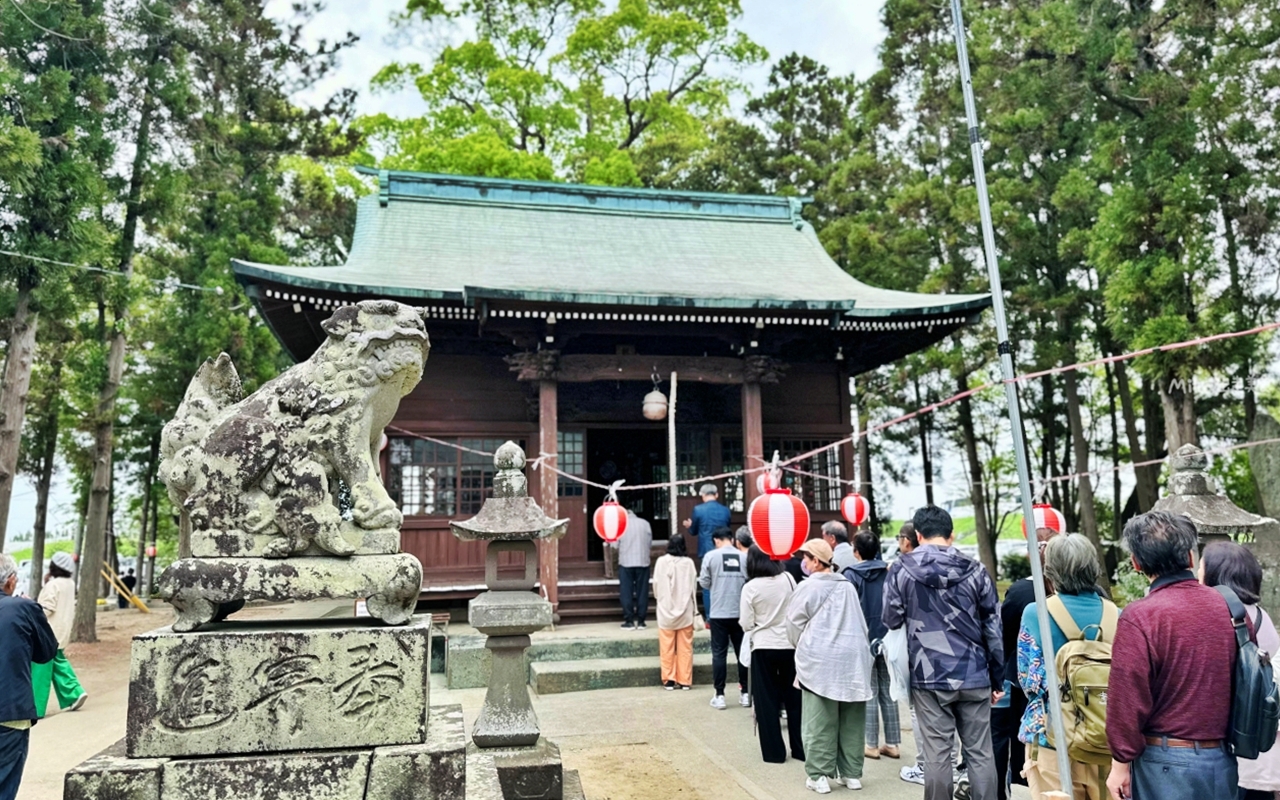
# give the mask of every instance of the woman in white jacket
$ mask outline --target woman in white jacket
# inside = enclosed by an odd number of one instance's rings
[[[1268,614],[1257,605],[1260,598],[1263,575],[1261,566],[1253,552],[1244,546],[1231,542],[1214,542],[1205,547],[1200,564],[1199,575],[1201,582],[1210,587],[1225,585],[1233,590],[1245,606],[1247,615],[1254,627],[1256,643],[1259,649],[1275,657],[1280,650],[1280,635]],[[1280,791],[1280,743],[1255,759],[1238,759],[1238,772],[1239,800],[1273,800]]]
[[[747,581],[741,592],[739,622],[750,642],[751,694],[754,704],[762,757],[766,763],[786,763],[788,745],[783,741],[779,712],[785,708],[791,757],[804,760],[804,748],[800,733],[802,718],[800,692],[795,686],[795,651],[787,636],[786,610],[796,587],[794,579],[784,570],[782,562],[773,560],[757,546],[753,545],[747,550],[746,563]]]
[[[831,572],[832,548],[822,539],[809,539],[802,547],[802,569],[810,575],[793,594],[786,613],[787,636],[795,648],[796,675],[802,692],[802,738],[805,751],[806,787],[821,794],[830,792],[830,781],[860,790],[865,745],[866,704],[872,695],[869,682],[871,659],[866,623],[855,587],[841,575]]]
[[[693,638],[696,609],[697,571],[692,560],[687,556],[683,536],[677,532],[668,541],[667,553],[656,561],[653,574],[653,593],[656,604],[662,681],[667,690],[690,689],[693,675]]]

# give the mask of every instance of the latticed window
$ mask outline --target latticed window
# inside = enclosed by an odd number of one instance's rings
[[[557,431],[557,467],[563,472],[580,477],[585,476],[585,432]],[[583,483],[559,476],[558,485],[558,497],[583,497],[585,487]]]
[[[774,451],[778,451],[783,460],[824,447],[818,454],[790,466],[809,475],[788,471],[783,471],[783,485],[802,499],[812,511],[837,511],[845,489],[840,482],[842,474],[839,448],[822,439],[781,439],[764,441],[763,458],[771,462]],[[721,440],[722,467],[725,472],[744,470],[744,458],[742,438],[726,437]],[[744,486],[740,477],[725,479],[725,503],[734,511],[744,511]],[[759,473],[752,473],[746,478],[754,482]]]
[[[505,439],[447,439],[460,447],[412,438],[399,437],[389,439],[390,468],[387,483],[389,494],[397,501],[404,515],[471,516],[478,513],[485,499],[491,495],[495,471],[492,454],[504,443]]]
[[[722,471],[727,472],[736,472],[744,469],[744,461],[743,444],[741,439],[725,437],[721,441],[721,453]],[[724,495],[723,502],[734,512],[745,512],[745,494],[743,476],[735,476],[724,479]],[[754,474],[746,478],[754,481]]]
[[[710,473],[710,433],[705,430],[677,430],[677,480],[691,480]],[[655,502],[654,519],[664,520],[669,518],[669,495],[666,488],[655,489]],[[684,484],[677,488],[677,496],[698,496],[699,484]],[[655,465],[653,469],[653,482],[664,482],[668,480],[668,468],[664,465]]]
[[[840,482],[842,477],[840,451],[827,440],[819,439],[783,439],[764,442],[764,458],[770,461],[775,450],[779,452],[783,460],[822,448],[817,454],[789,466],[807,474],[784,471],[784,486],[802,499],[810,509],[817,511],[838,511],[845,488]]]

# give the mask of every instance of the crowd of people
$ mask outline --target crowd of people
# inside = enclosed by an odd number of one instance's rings
[[[1103,569],[1096,546],[1084,535],[1036,531],[1047,595],[1048,635],[1042,633],[1032,580],[1015,581],[1000,601],[994,579],[980,563],[955,548],[952,517],[938,506],[922,507],[898,533],[898,559],[886,565],[878,536],[862,531],[851,538],[842,522],[828,522],[787,561],[774,560],[752,542],[749,530],[728,528],[728,512],[709,485],[688,526],[698,538],[701,568],[687,555],[683,536],[672,537],[653,569],[664,686],[671,690],[692,688],[694,628],[700,626],[699,594],[711,633],[714,709],[726,709],[727,650],[736,652],[740,706],[753,708],[764,762],[804,761],[807,789],[826,794],[834,787],[862,788],[865,759],[902,758],[899,700],[908,704],[917,760],[900,768],[901,780],[923,785],[925,800],[1007,800],[1013,783],[1026,785],[1036,800],[1056,797],[1061,788],[1058,747],[1066,750],[1076,800],[1280,799],[1280,746],[1251,759],[1235,757],[1229,730],[1238,653],[1242,651],[1227,595],[1243,603],[1249,635],[1264,655],[1280,651],[1280,634],[1259,603],[1263,570],[1249,548],[1222,540],[1200,550],[1196,530],[1187,518],[1156,512],[1136,516],[1124,526],[1123,542],[1135,569],[1151,582],[1146,596],[1119,610],[1099,584]],[[1051,663],[1061,682],[1067,740],[1055,743],[1046,668]]]

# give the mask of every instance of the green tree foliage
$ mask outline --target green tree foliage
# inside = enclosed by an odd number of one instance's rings
[[[461,20],[475,27],[474,38],[437,49],[430,63],[392,63],[375,77],[374,88],[415,87],[429,108],[425,115],[405,120],[379,114],[361,121],[372,147],[364,159],[386,167],[516,178],[549,179],[565,176],[582,182],[615,185],[656,185],[670,182],[708,142],[708,127],[726,113],[735,82],[719,73],[763,60],[767,54],[733,26],[741,12],[738,0],[621,0],[615,5],[589,0],[466,0],[453,6],[437,0],[409,0],[401,25],[434,27]]]

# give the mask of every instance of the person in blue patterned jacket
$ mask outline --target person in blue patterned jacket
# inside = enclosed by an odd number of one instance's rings
[[[957,730],[965,752],[973,800],[997,800],[998,786],[991,735],[990,706],[1003,696],[1004,663],[1001,622],[995,585],[983,566],[953,548],[953,523],[946,510],[929,505],[916,511],[913,521],[921,546],[897,560],[899,567],[891,570],[886,580],[882,620],[889,630],[906,625],[911,674],[911,696],[923,737],[925,777],[925,800],[950,800],[953,791],[952,748]]]

